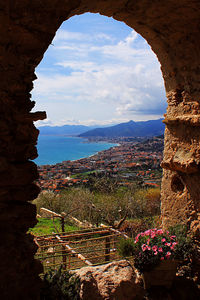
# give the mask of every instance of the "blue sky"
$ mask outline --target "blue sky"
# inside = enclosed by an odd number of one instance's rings
[[[123,23],[107,17],[96,14],[85,13],[87,14],[72,17],[68,21],[64,22],[57,32],[55,37],[45,54],[43,59],[36,69],[36,74],[38,78],[34,83],[34,88],[32,91],[32,99],[36,101],[36,105],[34,111],[39,110],[43,110],[47,111],[48,120],[36,122],[36,125],[57,125],[72,124],[97,125],[114,124],[131,120],[137,121],[142,120],[157,119],[163,116],[166,109],[166,100],[163,79],[161,74],[159,62],[147,43],[142,37],[129,27]]]

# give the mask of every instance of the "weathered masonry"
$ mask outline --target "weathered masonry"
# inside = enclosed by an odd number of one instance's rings
[[[37,154],[36,146],[38,134],[38,130],[32,125],[34,120],[45,118],[45,113],[29,113],[35,104],[30,99],[33,82],[36,78],[34,71],[62,22],[74,15],[90,12],[103,14],[124,22],[143,36],[151,46],[160,61],[165,84],[168,103],[168,107],[165,118],[166,125],[164,158],[162,165],[164,172],[162,183],[162,214],[164,226],[182,220],[198,234],[200,219],[199,211],[200,203],[200,75],[200,0],[72,0],[8,0],[0,2],[0,70],[1,74],[0,87],[1,110],[0,127],[0,171],[1,175],[0,188],[0,209],[1,235],[0,258],[0,299],[38,299],[38,291],[39,283],[38,274],[41,270],[41,265],[33,259],[36,248],[32,237],[26,234],[28,228],[36,223],[36,208],[29,202],[36,197],[39,191],[34,182],[38,175],[36,165],[29,160],[36,158]]]

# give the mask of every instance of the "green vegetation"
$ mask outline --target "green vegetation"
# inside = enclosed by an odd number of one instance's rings
[[[193,254],[196,249],[194,247],[195,243],[194,242],[194,237],[190,234],[189,236],[187,226],[182,224],[177,224],[177,225],[170,227],[169,230],[170,234],[176,236],[179,242],[176,248],[176,254],[179,259],[186,260],[190,261]]]
[[[75,179],[78,178],[84,179],[88,179],[88,175],[94,174],[98,172],[98,170],[92,170],[94,171],[90,171],[74,174],[75,175],[70,175],[70,177]]]
[[[124,257],[128,257],[133,255],[134,245],[134,240],[132,239],[127,239],[121,238],[117,246],[118,251],[120,256]]]
[[[85,220],[97,226],[102,223],[113,226],[126,216],[127,220],[139,220],[143,222],[140,227],[140,231],[146,228],[142,227],[146,222],[147,226],[155,220],[155,216],[160,216],[160,188],[139,188],[133,184],[126,187],[124,186],[119,186],[116,181],[105,177],[100,178],[92,178],[87,188],[83,187],[73,187],[65,189],[58,194],[51,192],[44,192],[40,194],[38,198],[34,201],[40,214],[40,207],[44,207],[58,213],[65,212],[66,216],[64,221],[68,224],[70,221],[70,216],[75,217],[81,221]]]
[[[52,271],[48,271],[50,272],[46,273],[43,279],[43,283],[41,291],[40,299],[43,300],[78,300],[80,299],[79,295],[80,285],[80,279],[73,274],[72,272],[62,270],[62,265],[58,270]]]
[[[55,219],[54,222],[52,219],[44,218],[39,218],[38,221],[37,225],[33,228],[32,228],[28,231],[30,232],[34,235],[46,235],[54,233],[56,233],[56,230],[54,226],[61,232],[61,224],[59,219]],[[65,224],[65,231],[68,231],[77,230],[78,228],[74,226]]]

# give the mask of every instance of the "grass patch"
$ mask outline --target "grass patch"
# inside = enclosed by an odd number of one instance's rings
[[[35,227],[29,229],[29,233],[31,233],[36,236],[41,235],[46,235],[54,233],[56,233],[56,230],[54,226],[55,225],[57,229],[61,232],[61,223],[59,219],[55,219],[53,223],[53,220],[46,218],[40,218],[39,217],[38,222]],[[66,224],[65,225],[65,229],[66,233],[68,231],[78,230],[79,229],[78,227]]]
[[[97,170],[91,170],[93,171],[88,171],[80,173],[74,174],[75,175],[70,175],[71,178],[75,179],[78,178],[76,179],[82,178],[86,178],[87,180],[87,176],[91,174],[96,173],[99,171]]]

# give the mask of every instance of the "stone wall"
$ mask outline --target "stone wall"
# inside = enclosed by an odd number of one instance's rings
[[[38,175],[36,165],[30,161],[37,156],[36,146],[38,133],[32,121],[46,117],[44,113],[30,114],[35,102],[31,100],[32,83],[36,78],[34,71],[52,40],[57,30],[63,21],[76,14],[87,12],[100,13],[107,16],[112,16],[117,20],[123,21],[137,31],[147,40],[160,61],[164,79],[169,104],[165,118],[166,125],[164,158],[162,165],[164,169],[164,174],[162,184],[162,213],[164,227],[175,222],[184,221],[198,233],[199,223],[199,196],[200,192],[199,181],[199,160],[200,156],[199,143],[199,127],[200,121],[199,112],[200,76],[199,67],[200,55],[199,34],[200,4],[199,0],[104,0],[34,0],[30,1],[20,0],[1,1],[0,8],[0,89],[1,103],[0,108],[1,114],[0,125],[0,170],[1,174],[0,189],[0,218],[1,228],[0,269],[1,279],[0,283],[1,299],[38,299],[40,265],[33,259],[36,248],[32,237],[25,232],[36,223],[36,208],[29,202],[36,197],[39,191],[34,182]]]

